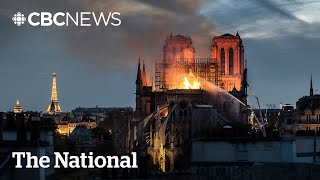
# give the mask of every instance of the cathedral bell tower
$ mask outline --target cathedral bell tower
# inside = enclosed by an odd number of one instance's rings
[[[226,34],[219,36],[214,36],[211,46],[211,59],[218,61],[219,71],[222,81],[222,87],[227,91],[232,91],[234,87],[238,90],[240,90],[242,78],[242,74],[244,70],[244,47],[242,41],[238,32],[236,35]]]

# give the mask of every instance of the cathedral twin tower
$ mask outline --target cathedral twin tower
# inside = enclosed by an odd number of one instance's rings
[[[232,91],[234,87],[238,90],[240,89],[245,64],[244,59],[244,47],[242,41],[237,31],[237,35],[226,34],[219,36],[214,36],[211,45],[211,60],[216,61],[219,69],[219,77],[221,77],[219,84],[221,87],[227,91]],[[191,39],[189,36],[175,35],[170,34],[166,39],[163,48],[163,59],[166,64],[179,61],[183,61],[183,63],[193,64],[197,62],[198,58],[195,58],[195,53],[196,51]],[[198,71],[207,71],[204,67]]]
[[[211,48],[211,58],[217,60],[219,66],[222,79],[222,85],[225,90],[230,91],[235,87],[238,91],[241,86],[242,77],[245,66],[244,57],[244,47],[241,38],[237,32],[236,36],[229,34],[225,34],[221,36],[215,36],[212,43]]]

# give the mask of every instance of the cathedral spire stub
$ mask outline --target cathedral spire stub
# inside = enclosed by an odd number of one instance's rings
[[[142,76],[142,81],[143,85],[147,85],[147,76],[146,72],[145,63],[143,59],[143,63]]]
[[[142,84],[141,67],[141,62],[140,58],[139,58],[137,70],[136,88],[136,114],[139,115],[141,114],[142,106],[141,102],[142,88],[143,84]]]
[[[311,74],[310,87],[310,96],[313,96],[314,94],[313,85],[312,74]]]
[[[139,58],[137,71],[137,75],[136,84],[142,84],[141,68],[141,65],[140,58]]]

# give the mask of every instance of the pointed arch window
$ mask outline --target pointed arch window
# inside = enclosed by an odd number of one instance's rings
[[[233,50],[231,47],[229,50],[229,74],[232,75],[234,74],[234,55]]]
[[[221,50],[221,56],[220,54],[221,60],[221,72],[223,76],[225,73],[225,51],[223,47]]]

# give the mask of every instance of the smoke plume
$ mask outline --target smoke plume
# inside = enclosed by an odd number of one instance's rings
[[[54,13],[59,11],[66,12],[86,11],[93,12],[103,12],[107,13],[115,11],[120,12],[122,24],[118,27],[68,27],[62,28],[58,27],[46,28],[36,28],[26,27],[30,33],[40,33],[47,37],[53,36],[52,39],[63,47],[65,53],[69,54],[76,59],[95,63],[100,67],[108,69],[125,69],[137,62],[139,57],[145,61],[147,66],[147,70],[152,70],[155,60],[162,58],[162,46],[167,35],[171,33],[176,34],[189,35],[192,39],[196,47],[196,56],[209,57],[209,45],[214,33],[214,25],[200,13],[200,8],[207,1],[181,0],[172,1],[144,0],[126,0],[122,1],[114,0],[93,0],[89,1],[83,0],[52,1],[46,0],[31,0],[27,1],[15,0],[5,0],[0,9],[0,16],[6,16],[9,18],[18,11],[24,12],[43,11],[48,11]],[[1,33],[0,37],[8,36],[8,34],[12,32],[8,29],[7,34]]]

